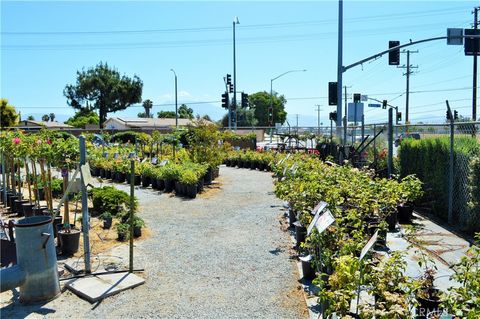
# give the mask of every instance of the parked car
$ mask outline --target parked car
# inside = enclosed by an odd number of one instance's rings
[[[419,133],[401,133],[398,138],[394,140],[395,147],[398,147],[403,139],[410,138],[416,139],[417,140],[421,138]]]

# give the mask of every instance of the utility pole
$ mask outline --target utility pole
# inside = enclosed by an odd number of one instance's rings
[[[344,68],[343,67],[343,0],[339,0],[338,5],[338,38],[337,75],[337,115],[336,128],[337,130],[336,135],[340,138],[341,134],[342,120],[343,120],[342,113],[341,99],[342,95],[342,84]],[[346,128],[344,128],[344,138],[343,145],[347,144],[346,143]]]
[[[400,67],[398,68],[406,68],[406,73],[402,74],[407,76],[406,77],[406,96],[405,117],[405,124],[409,124],[409,102],[410,76],[413,72],[411,71],[412,67],[414,69],[419,67],[417,66],[412,66],[410,63],[410,53],[418,53],[418,50],[414,51],[406,50],[408,51],[402,51],[402,53],[406,53],[407,55],[407,64]]]
[[[347,135],[347,122],[348,124],[347,115],[347,108],[348,104],[347,97],[347,88],[351,88],[351,86],[344,86],[344,120],[343,127],[344,131],[343,138],[343,143],[344,147],[346,145]]]
[[[318,135],[320,135],[320,110],[321,112],[320,106],[322,105],[318,105],[318,104],[314,106],[318,106],[317,107],[316,111],[318,112],[317,123],[318,131]]]
[[[473,86],[472,107],[472,121],[476,121],[477,105],[476,101],[477,99],[477,54],[474,54],[473,59]],[[474,10],[474,29],[477,30],[478,26],[478,11],[479,7],[475,7]]]

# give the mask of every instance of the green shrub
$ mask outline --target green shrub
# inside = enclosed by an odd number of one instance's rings
[[[106,186],[99,188],[94,188],[92,191],[93,204],[93,208],[96,214],[100,214],[109,213],[114,216],[121,215],[129,211],[130,207],[130,196],[126,192],[119,190],[112,186]],[[138,201],[135,197],[134,206],[135,211],[138,205]]]

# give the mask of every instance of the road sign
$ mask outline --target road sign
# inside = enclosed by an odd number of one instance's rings
[[[380,108],[382,105],[377,103],[372,103],[374,104],[371,103],[367,105],[369,106],[368,107]]]
[[[447,45],[463,45],[463,29],[459,28],[448,28],[447,31]]]
[[[351,122],[361,122],[364,111],[364,104],[362,103],[348,103],[348,121]]]

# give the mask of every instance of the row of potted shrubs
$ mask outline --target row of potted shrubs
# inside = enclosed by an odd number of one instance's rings
[[[270,171],[270,164],[274,157],[274,153],[270,151],[266,152],[260,152],[248,150],[244,150],[242,151],[234,151],[228,152],[227,156],[224,161],[224,162],[227,167],[233,167],[253,169],[257,169],[261,171]]]
[[[372,171],[364,171],[347,166],[338,166],[324,163],[317,158],[305,154],[287,155],[278,154],[272,162],[272,169],[279,180],[275,184],[275,194],[281,199],[288,202],[290,222],[295,224],[297,246],[302,256],[305,279],[313,279],[313,283],[319,287],[318,300],[325,318],[334,314],[341,317],[374,318],[411,318],[411,307],[416,307],[416,314],[424,317],[428,313],[438,312],[441,303],[448,312],[461,318],[474,314],[473,318],[480,316],[480,248],[473,246],[468,256],[462,259],[455,267],[457,274],[453,278],[469,289],[452,287],[448,292],[442,293],[434,286],[435,272],[434,263],[419,250],[421,267],[425,270],[419,279],[411,279],[405,274],[406,262],[401,252],[396,252],[388,256],[380,257],[370,252],[361,263],[359,258],[361,250],[374,233],[379,230],[380,244],[385,245],[386,233],[389,226],[387,220],[398,213],[398,205],[411,202],[422,196],[422,183],[413,175],[401,180],[376,178]],[[336,221],[320,234],[315,227],[310,235],[306,236],[308,226],[312,220],[312,209],[321,201],[325,201]],[[362,284],[375,297],[375,304],[361,305],[359,315],[350,313],[350,303],[356,297],[360,274],[360,267],[362,267]],[[394,226],[397,221],[393,218]]]

